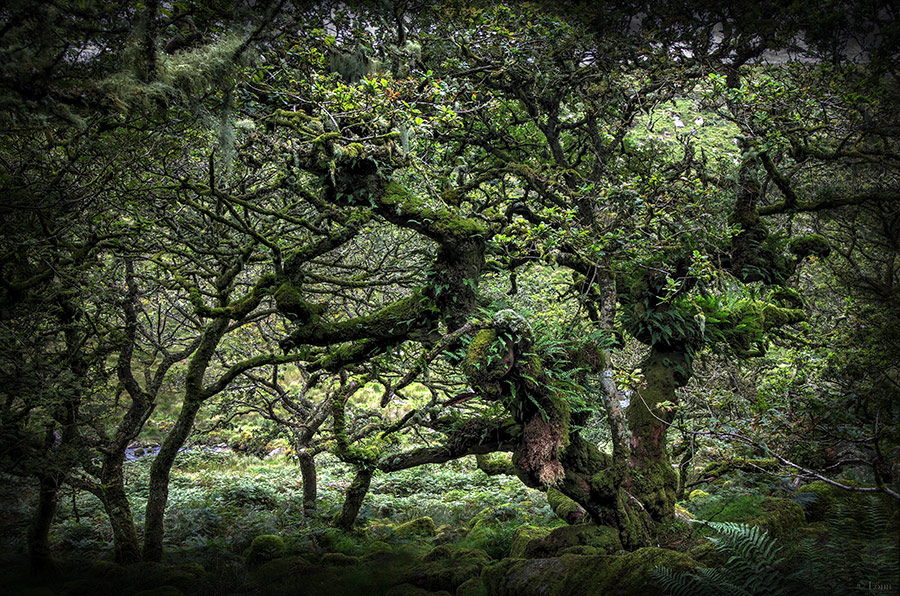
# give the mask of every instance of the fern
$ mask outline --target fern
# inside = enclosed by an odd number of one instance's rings
[[[810,596],[823,596],[835,594],[864,594],[879,593],[887,586],[900,586],[900,547],[890,526],[890,508],[878,498],[871,498],[852,509],[843,503],[835,503],[832,515],[829,519],[829,535],[827,540],[817,542],[811,539],[802,540],[791,546],[790,557],[782,556],[783,548],[761,528],[731,522],[701,522],[717,532],[717,536],[710,539],[719,551],[729,555],[726,564],[719,568],[701,568],[691,572],[677,572],[663,568],[655,568],[650,574],[670,596],[757,596],[802,594]]]

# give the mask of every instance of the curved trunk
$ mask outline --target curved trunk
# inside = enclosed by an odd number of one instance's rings
[[[374,471],[373,469],[366,467],[359,467],[353,480],[347,490],[345,500],[341,512],[335,520],[334,525],[339,528],[346,531],[351,530],[356,520],[364,499],[368,491]]]
[[[39,488],[38,503],[31,521],[27,530],[27,546],[29,562],[32,573],[36,575],[40,575],[56,572],[56,567],[51,555],[49,540],[49,530],[56,512],[59,496],[59,482],[53,475],[45,474],[38,474]]]
[[[143,559],[147,561],[161,561],[163,552],[164,518],[168,495],[170,473],[179,450],[185,443],[192,429],[195,418],[201,406],[201,402],[187,399],[173,427],[163,442],[151,467],[148,499],[145,518],[143,554]]]

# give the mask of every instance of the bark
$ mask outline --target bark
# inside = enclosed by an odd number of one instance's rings
[[[144,561],[161,561],[163,549],[164,523],[164,516],[168,497],[170,473],[179,450],[185,443],[192,429],[194,421],[201,405],[201,401],[186,400],[177,420],[163,442],[151,467],[149,491],[149,496],[146,508],[144,533],[143,556]]]
[[[313,455],[304,451],[299,453],[298,457],[300,464],[303,489],[303,511],[305,516],[310,517],[315,513],[317,505],[317,472]]]
[[[125,492],[121,465],[118,469],[109,474],[110,481],[103,483],[101,500],[112,527],[114,546],[114,559],[116,563],[123,564],[135,563],[141,560],[141,553],[140,544],[134,522],[131,508]]]
[[[51,555],[49,539],[49,531],[58,506],[60,482],[53,474],[38,474],[39,486],[38,503],[27,531],[27,547],[30,566],[33,575],[43,575],[56,572],[56,566]]]
[[[666,402],[673,405],[677,402],[676,389],[684,385],[689,377],[689,365],[684,351],[663,351],[652,347],[650,353],[642,364],[646,382],[645,387],[635,393],[628,409],[628,426],[631,433],[629,466],[634,488],[632,494],[646,509],[655,522],[671,520],[674,515],[674,507],[677,491],[677,476],[671,466],[667,452],[667,428],[674,416],[674,408],[667,406]]]
[[[334,522],[335,526],[343,530],[348,531],[352,529],[369,488],[374,471],[372,468],[364,467],[359,467],[356,474],[347,491],[341,513],[337,517]]]

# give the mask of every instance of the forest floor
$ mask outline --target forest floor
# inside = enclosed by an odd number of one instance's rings
[[[516,477],[485,475],[471,458],[375,477],[353,533],[344,533],[329,527],[329,521],[339,510],[353,471],[328,454],[318,456],[319,496],[317,513],[304,518],[299,468],[289,453],[263,457],[197,446],[180,454],[173,472],[166,529],[166,557],[163,565],[144,563],[124,569],[111,563],[111,530],[98,500],[87,493],[65,492],[52,532],[61,571],[57,577],[32,578],[23,570],[24,533],[35,489],[10,477],[0,483],[0,541],[3,593],[39,595],[64,594],[140,594],[146,596],[205,594],[387,594],[394,596],[435,594],[569,594],[575,583],[592,595],[615,585],[627,594],[661,593],[653,568],[671,568],[678,583],[697,581],[683,572],[698,565],[729,571],[728,553],[714,547],[715,530],[692,519],[761,525],[782,551],[768,581],[789,587],[802,574],[822,576],[821,567],[826,564],[834,577],[827,581],[853,587],[854,593],[877,593],[897,584],[897,505],[857,494],[841,495],[816,483],[798,491],[794,485],[769,474],[733,473],[699,489],[678,506],[677,519],[659,530],[657,547],[626,555],[605,532],[591,525],[568,526],[553,513],[544,493],[525,487]],[[142,525],[152,454],[127,463],[127,484],[138,527]],[[732,578],[735,584],[751,581],[739,574]]]

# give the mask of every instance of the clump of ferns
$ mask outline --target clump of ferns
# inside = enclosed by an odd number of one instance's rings
[[[830,596],[836,594],[873,594],[895,589],[900,583],[900,556],[896,533],[890,526],[891,506],[876,498],[869,498],[853,510],[838,502],[828,520],[828,534],[825,540],[804,539],[793,543],[790,554],[761,528],[733,522],[701,522],[717,532],[718,536],[711,538],[717,549],[728,557],[724,565],[717,568],[699,568],[691,572],[676,572],[660,566],[651,571],[651,575],[670,596],[772,596],[802,594],[806,596]]]

